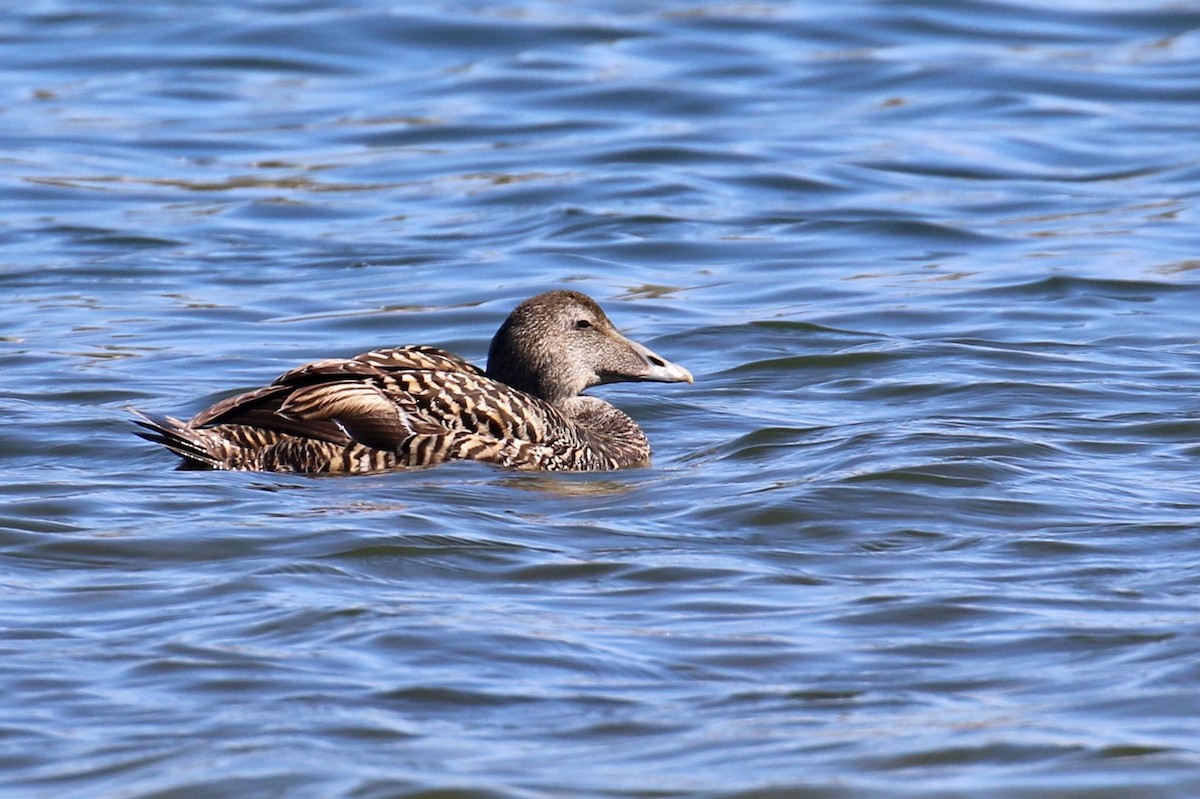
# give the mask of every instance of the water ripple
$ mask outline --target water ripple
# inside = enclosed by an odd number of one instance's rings
[[[1177,3],[886,2],[743,5],[588,0],[447,8],[435,3],[211,3],[200,16],[179,4],[94,3],[14,9],[0,23],[5,49],[0,291],[0,456],[6,467],[0,527],[0,736],[8,790],[51,796],[642,797],[1194,797],[1200,790],[1196,741],[1197,409],[1195,106],[1200,14]],[[613,475],[505,474],[476,464],[346,479],[174,471],[172,458],[130,435],[127,405],[184,415],[307,360],[399,343],[435,343],[482,362],[493,329],[518,299],[553,286],[593,293],[621,328],[694,371],[695,386],[603,386],[596,389],[642,422],[655,448],[654,465]]]

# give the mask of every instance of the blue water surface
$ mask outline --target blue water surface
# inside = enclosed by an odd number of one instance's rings
[[[1162,0],[880,0],[764,2],[529,0],[506,2],[36,0],[0,11],[0,751],[4,796],[547,799],[551,797],[1193,799],[1200,786],[1200,5]],[[171,453],[133,436],[129,406],[183,417],[306,361],[406,343],[432,343],[481,362],[494,329],[519,300],[555,287],[594,295],[622,330],[695,373],[696,385],[610,385],[596,391],[640,420],[656,451],[651,467],[589,475],[513,474],[478,464],[346,478],[176,470]]]

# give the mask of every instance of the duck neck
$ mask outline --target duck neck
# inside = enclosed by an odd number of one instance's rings
[[[510,387],[543,400],[557,407],[570,399],[570,395],[555,389],[554,385],[536,370],[521,367],[510,362],[501,362],[495,365],[490,358],[486,372],[487,376]]]
[[[548,353],[535,351],[529,347],[520,348],[512,339],[507,321],[492,340],[489,350],[486,373],[491,378],[557,406],[569,399],[577,392],[572,392],[559,377],[562,365],[554,363]]]

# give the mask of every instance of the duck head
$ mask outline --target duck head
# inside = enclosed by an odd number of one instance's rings
[[[555,290],[525,300],[513,310],[492,339],[486,372],[492,378],[554,404],[578,395],[591,386],[614,382],[643,381],[693,383],[693,377],[688,370],[659,356],[646,347],[621,335],[596,302],[586,295],[575,291]]]

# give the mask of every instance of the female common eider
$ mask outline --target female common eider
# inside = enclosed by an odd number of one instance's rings
[[[651,451],[644,433],[630,417],[607,402],[580,393],[591,386],[620,381],[693,382],[691,373],[621,335],[596,303],[582,293],[558,290],[539,295],[518,304],[491,341],[486,372],[450,353],[423,345],[374,350],[352,358],[315,361],[287,372],[271,384],[221,401],[186,422],[170,417],[155,418],[138,412],[141,437],[163,444],[195,468],[316,473],[358,473],[432,465],[451,460],[474,460],[526,470],[606,470],[646,464]]]

